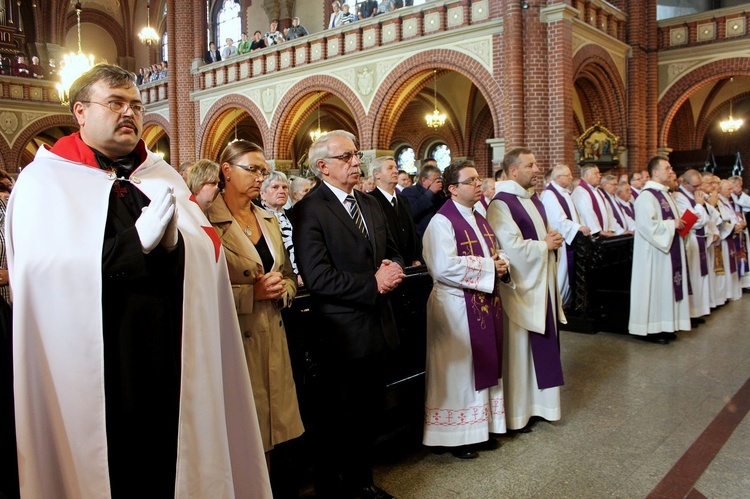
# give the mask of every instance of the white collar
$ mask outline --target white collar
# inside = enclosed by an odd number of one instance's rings
[[[396,197],[394,191],[394,194],[391,194],[386,191],[379,186],[377,186],[377,188],[384,196],[387,200],[388,202],[392,204],[392,200]]]

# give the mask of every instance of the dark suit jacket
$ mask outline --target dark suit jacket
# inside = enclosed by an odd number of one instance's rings
[[[208,64],[210,64],[214,62],[212,59],[210,50],[206,52],[204,58],[204,62]],[[217,48],[216,55],[216,62],[223,60],[221,58],[220,52]]]
[[[298,268],[313,300],[316,323],[315,328],[322,333],[325,352],[340,358],[359,358],[382,351],[386,344],[392,348],[398,345],[398,336],[392,311],[387,295],[378,294],[375,273],[383,259],[390,259],[403,267],[403,261],[390,234],[385,216],[376,200],[355,190],[353,194],[359,204],[369,235],[369,241],[360,231],[344,206],[327,185],[322,185],[307,195],[295,205],[292,218],[294,243]]]
[[[397,209],[390,203],[379,189],[375,188],[370,194],[379,202],[388,222],[389,229],[396,243],[400,253],[403,258],[406,265],[409,266],[416,260],[422,261],[422,250],[421,239],[417,233],[415,224],[412,217],[408,200],[396,191]]]
[[[413,219],[416,226],[417,232],[421,239],[431,219],[443,205],[447,199],[442,191],[436,194],[429,190],[424,188],[421,184],[417,183],[416,184],[406,188],[401,191],[401,195],[405,197],[409,202]]]

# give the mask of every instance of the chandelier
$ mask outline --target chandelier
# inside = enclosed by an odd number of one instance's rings
[[[327,131],[321,131],[320,122],[320,92],[318,92],[317,117],[317,129],[311,132],[310,131],[310,136],[313,142],[317,141],[321,136],[327,133]]]
[[[138,35],[141,42],[147,45],[157,44],[161,40],[158,34],[150,25],[150,0],[147,3],[147,27],[143,28]]]
[[[94,66],[94,59],[93,55],[86,55],[82,53],[81,36],[81,17],[82,7],[79,1],[75,6],[77,18],[77,30],[78,50],[77,54],[72,52],[64,55],[60,65],[61,67],[58,73],[60,77],[60,83],[55,84],[57,89],[61,103],[66,106],[69,102],[69,90],[75,80]]]
[[[723,133],[732,133],[736,131],[743,126],[744,120],[740,119],[734,119],[732,114],[732,97],[729,100],[729,115],[728,119],[720,122],[720,126]],[[733,78],[730,78],[730,85],[733,81]]]
[[[237,134],[237,110],[235,107],[234,114],[234,139],[228,142],[231,144],[238,141],[239,140]]]
[[[445,124],[446,116],[444,113],[442,114],[438,111],[437,104],[436,93],[437,83],[436,70],[433,70],[434,82],[433,91],[434,89],[433,95],[434,109],[433,113],[429,114],[425,116],[427,126],[431,128],[439,128]]]

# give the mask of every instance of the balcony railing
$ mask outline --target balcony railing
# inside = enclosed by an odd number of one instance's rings
[[[364,53],[421,37],[430,37],[455,29],[490,21],[494,17],[500,17],[498,12],[491,16],[490,8],[497,8],[497,2],[490,0],[437,0],[417,6],[400,9],[365,20],[358,21],[338,28],[330,29],[222,61],[198,67],[194,72],[198,77],[195,91],[207,90],[242,80],[273,74],[289,69],[302,67],[356,53]]]
[[[60,105],[59,95],[55,86],[56,82],[47,80],[41,80],[33,78],[25,78],[9,76],[0,76],[0,84],[2,88],[2,94],[0,98],[7,100],[41,105],[48,104],[53,104]]]
[[[659,22],[659,49],[665,50],[699,46],[719,42],[725,42],[741,40],[747,43],[748,33],[747,27],[750,14],[746,6],[741,6],[707,11],[702,13],[668,19]]]

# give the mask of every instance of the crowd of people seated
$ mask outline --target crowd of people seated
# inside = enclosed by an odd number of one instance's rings
[[[41,65],[39,57],[35,55],[31,57],[31,63],[29,64],[27,58],[24,54],[18,54],[14,57],[10,58],[4,57],[0,58],[0,75],[13,76],[25,78],[33,78],[43,80],[54,80],[57,76],[57,66],[55,58],[51,57],[46,65]]]
[[[136,76],[136,84],[139,85],[167,78],[168,74],[168,61],[163,61],[160,63],[151,65],[151,66],[139,68],[139,72]]]

